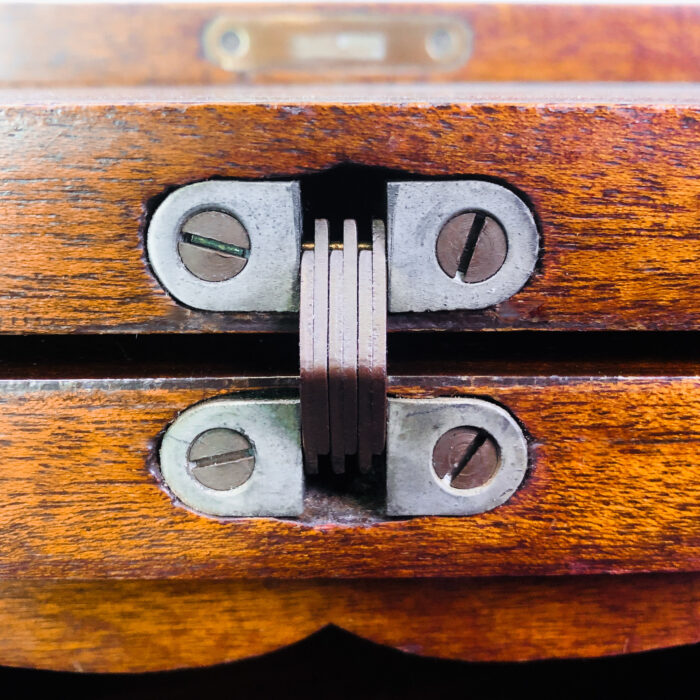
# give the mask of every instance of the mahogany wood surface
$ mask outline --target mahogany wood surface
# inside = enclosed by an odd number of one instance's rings
[[[0,85],[17,86],[179,84],[220,84],[257,81],[281,82],[337,79],[339,75],[325,68],[316,73],[278,69],[264,74],[227,72],[205,58],[201,38],[206,25],[218,16],[255,17],[321,12],[326,16],[357,14],[402,16],[433,15],[466,19],[474,35],[472,56],[460,67],[435,73],[413,71],[391,77],[395,80],[430,79],[440,81],[477,80],[535,81],[603,80],[694,81],[700,80],[700,8],[660,3],[656,6],[537,5],[425,3],[348,5],[319,3],[302,8],[285,5],[249,4],[75,5],[0,5]],[[359,77],[372,80],[371,73]]]
[[[88,580],[111,578],[157,579],[430,577],[700,571],[698,508],[700,501],[700,381],[696,376],[608,378],[545,376],[393,378],[390,392],[402,396],[463,395],[488,397],[508,407],[531,435],[531,472],[511,501],[485,514],[463,518],[383,519],[381,491],[372,502],[330,497],[308,486],[305,513],[299,520],[241,519],[226,522],[204,517],[175,504],[153,475],[158,436],[182,409],[200,400],[249,387],[294,386],[297,380],[264,379],[4,380],[0,383],[0,430],[4,457],[0,497],[0,578],[54,578]]]
[[[70,380],[61,366],[0,364],[0,443],[3,447],[0,498],[0,664],[86,671],[148,671],[225,662],[273,650],[333,624],[377,642],[419,654],[473,660],[518,660],[616,654],[700,641],[700,381],[695,362],[619,361],[559,362],[560,374],[531,358],[519,362],[515,344],[510,369],[464,367],[468,358],[402,360],[417,375],[392,378],[393,396],[478,395],[504,404],[521,420],[530,438],[531,470],[523,486],[504,507],[470,518],[384,519],[380,493],[370,499],[330,494],[310,478],[305,513],[299,520],[204,518],[175,503],[157,478],[157,439],[180,411],[197,401],[246,389],[297,388],[292,369],[279,377],[226,377],[196,354],[192,373],[149,375],[158,358],[137,372],[83,368]],[[451,72],[403,75],[432,85],[368,85],[258,89],[228,84],[307,81],[313,76],[289,71],[241,76],[223,71],[204,58],[200,41],[205,22],[231,10],[220,6],[0,6],[0,88],[0,106],[0,242],[0,334],[220,332],[235,330],[295,330],[295,316],[216,314],[185,309],[163,292],[144,259],[144,230],[158,197],[174,187],[209,178],[295,178],[346,163],[394,170],[386,178],[473,176],[507,183],[531,202],[541,228],[543,253],[536,275],[521,293],[495,308],[471,313],[391,316],[389,329],[694,330],[700,321],[700,91],[690,84],[537,86],[453,84],[463,80],[700,81],[700,8],[694,7],[386,6],[390,13],[449,13],[467,19],[475,34],[474,52],[464,66]],[[111,90],[36,90],[32,87],[114,85]],[[279,12],[250,5],[234,7],[233,13]],[[148,84],[181,85],[176,89],[130,88]]]
[[[331,623],[363,637],[416,654],[470,660],[520,660],[559,657],[586,657],[636,652],[658,647],[692,643],[700,640],[700,574],[650,575],[504,579],[337,581],[105,581],[85,582],[0,580],[0,664],[81,671],[135,672],[210,665],[264,653],[296,641]]]
[[[697,87],[460,86],[408,87],[388,86],[271,90],[92,91],[75,93],[0,92],[0,172],[3,215],[0,226],[5,258],[0,274],[0,333],[217,331],[295,329],[295,317],[197,312],[180,306],[167,295],[150,272],[144,255],[143,234],[151,199],[174,187],[209,178],[292,178],[344,163],[380,166],[423,176],[443,177],[465,175],[502,180],[530,199],[541,226],[543,251],[539,271],[522,291],[502,304],[480,312],[389,317],[389,328],[505,329],[694,329],[700,321],[700,94]]]

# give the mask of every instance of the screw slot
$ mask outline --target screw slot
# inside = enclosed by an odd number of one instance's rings
[[[498,221],[489,215],[479,211],[472,211],[458,214],[449,219],[439,232],[436,243],[436,253],[439,265],[448,276],[464,283],[473,283],[485,281],[498,272],[505,262],[508,247],[506,233]]]
[[[499,468],[500,462],[500,450],[495,440],[485,429],[463,426],[449,430],[438,439],[433,450],[433,468],[437,476],[443,484],[459,490],[464,490],[477,488],[489,482]]]
[[[181,228],[178,246],[178,252],[183,263],[190,272],[200,279],[213,282],[225,281],[238,275],[246,266],[250,253],[250,239],[246,230],[238,219],[227,213],[214,210],[207,210],[195,214],[187,219]]]
[[[197,436],[189,448],[188,457],[192,474],[203,486],[220,491],[227,491],[238,487],[245,483],[251,476],[255,467],[255,452],[249,440],[240,432],[225,428],[215,428],[206,431]]]

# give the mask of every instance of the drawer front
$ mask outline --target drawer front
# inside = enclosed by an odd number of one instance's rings
[[[357,503],[329,495],[308,480],[303,517],[293,520],[262,518],[225,520],[203,517],[173,502],[156,478],[158,437],[179,412],[197,401],[254,387],[294,386],[297,380],[215,379],[4,381],[0,384],[0,433],[3,437],[5,466],[0,504],[0,575],[5,577],[100,578],[197,578],[428,577],[694,571],[700,563],[698,508],[700,501],[700,381],[695,377],[600,378],[531,376],[527,377],[477,377],[391,378],[390,394],[403,397],[464,395],[489,398],[508,406],[529,434],[530,468],[526,480],[508,502],[486,513],[468,517],[385,518],[380,487],[375,501]]]
[[[0,276],[0,333],[188,332],[238,330],[296,330],[296,317],[284,315],[205,313],[180,306],[159,286],[146,261],[142,235],[155,205],[169,188],[212,178],[294,178],[347,162],[439,177],[463,174],[505,182],[531,203],[542,232],[540,267],[524,289],[507,301],[482,311],[441,314],[390,314],[389,329],[416,328],[481,329],[694,329],[700,321],[700,247],[698,203],[700,192],[700,98],[696,88],[686,86],[679,98],[668,86],[616,97],[610,88],[581,97],[571,88],[561,90],[561,98],[529,88],[514,88],[512,101],[494,97],[503,90],[485,87],[483,96],[463,101],[453,94],[446,106],[437,93],[413,91],[415,103],[366,103],[361,90],[355,93],[361,104],[350,104],[352,90],[307,105],[300,94],[281,93],[274,104],[254,104],[255,94],[243,93],[234,104],[223,93],[202,105],[203,94],[184,91],[178,102],[137,92],[121,104],[113,94],[49,98],[46,104],[16,105],[6,92],[0,127],[3,216],[0,236],[10,242]]]
[[[650,575],[448,580],[335,581],[96,581],[92,582],[38,581],[0,581],[0,619],[5,633],[0,637],[0,659],[4,664],[76,671],[137,672],[210,665],[265,653],[297,641],[332,624],[380,644],[430,656],[481,661],[587,657],[643,651],[653,647],[688,644],[699,641],[700,574]]]

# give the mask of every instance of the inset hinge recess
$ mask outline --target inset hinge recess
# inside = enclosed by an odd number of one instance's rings
[[[161,451],[163,477],[174,493],[191,508],[212,515],[296,515],[302,511],[303,482],[302,459],[308,474],[317,472],[319,456],[329,456],[333,471],[340,474],[355,461],[361,473],[371,469],[373,457],[387,451],[387,512],[392,515],[467,514],[485,511],[507,500],[521,482],[527,467],[527,444],[518,423],[504,408],[480,399],[402,400],[387,398],[387,313],[481,309],[502,302],[518,292],[533,274],[539,253],[539,234],[531,211],[522,199],[504,186],[480,180],[387,183],[388,238],[383,220],[373,220],[371,232],[358,232],[356,220],[344,220],[342,244],[330,242],[328,220],[316,220],[313,245],[301,245],[301,206],[298,182],[207,181],[185,186],[170,194],[155,211],[146,236],[149,261],[162,286],[176,299],[193,308],[214,312],[299,312],[300,354],[300,401],[220,399],[186,410],[166,432]],[[284,408],[284,430],[277,437],[275,460],[261,444],[251,424]],[[261,472],[281,470],[275,482],[285,487],[260,486]],[[189,421],[195,422],[203,431],[195,435]]]

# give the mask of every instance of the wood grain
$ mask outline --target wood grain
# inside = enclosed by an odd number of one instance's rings
[[[487,376],[472,377],[393,378],[391,392],[400,396],[465,395],[490,397],[508,407],[531,433],[531,475],[508,503],[488,513],[466,518],[424,518],[384,521],[380,507],[369,505],[347,518],[347,503],[308,492],[305,515],[300,520],[242,519],[225,522],[199,516],[173,503],[151,473],[158,435],[180,411],[199,400],[248,387],[280,386],[280,380],[194,379],[0,381],[0,430],[4,458],[0,494],[0,578],[55,578],[89,580],[108,578],[294,578],[431,577],[700,571],[700,449],[700,380],[696,377],[656,377],[624,378]]]
[[[616,88],[495,87],[410,88],[395,87],[366,90],[255,92],[208,91],[32,94],[0,93],[0,170],[3,210],[0,233],[5,253],[0,278],[0,333],[216,331],[295,329],[295,317],[204,313],[178,306],[160,287],[145,262],[142,233],[149,201],[172,187],[213,177],[243,178],[294,177],[349,162],[438,177],[469,174],[503,180],[531,200],[543,233],[541,270],[513,299],[479,313],[391,316],[389,328],[516,329],[695,329],[700,322],[700,93],[697,88],[637,88],[633,93]]]
[[[0,85],[18,86],[180,84],[299,81],[338,79],[330,70],[312,73],[279,69],[265,73],[232,74],[205,60],[200,38],[205,25],[218,16],[256,17],[322,10],[328,16],[352,13],[389,14],[398,18],[408,15],[438,15],[466,19],[474,34],[474,48],[468,62],[448,72],[410,72],[394,76],[393,80],[488,80],[525,81],[611,80],[692,81],[700,80],[700,11],[697,7],[665,5],[651,6],[584,6],[451,4],[430,3],[399,5],[316,5],[300,10],[283,4],[263,6],[253,4],[209,5],[156,4],[135,7],[119,5],[78,6],[6,5],[0,6]],[[358,76],[365,80],[377,79],[371,73]]]
[[[291,643],[331,623],[368,639],[417,654],[471,660],[505,661],[560,657],[585,657],[636,652],[658,647],[692,643],[700,640],[700,574],[680,574],[544,579],[345,581],[136,581],[86,582],[1,580],[0,585],[0,664],[83,671],[136,672],[209,665],[263,653]]]

